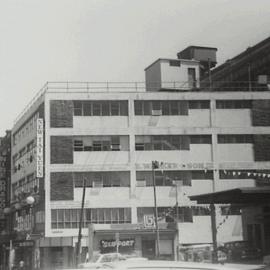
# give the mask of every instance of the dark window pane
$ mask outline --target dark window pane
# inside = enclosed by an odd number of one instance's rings
[[[151,115],[151,102],[149,101],[144,101],[143,104],[144,115]]]
[[[170,102],[171,108],[171,115],[179,115],[179,105],[177,101],[172,101]]]
[[[92,105],[93,107],[93,115],[96,116],[100,116],[101,114],[101,103],[96,101],[94,101]]]
[[[110,109],[109,102],[108,101],[104,101],[103,103],[102,101],[102,116],[109,116],[110,114]]]
[[[143,101],[138,101],[138,100],[136,101],[135,99],[134,104],[135,115],[143,115]]]
[[[114,116],[120,115],[120,105],[119,101],[111,101],[111,115]]]
[[[85,101],[83,104],[83,115],[87,116],[91,116],[92,112],[91,114],[91,102],[89,101]]]
[[[126,101],[120,101],[120,115],[125,116],[129,115],[128,114],[128,102]]]
[[[170,115],[170,102],[168,101],[163,101],[162,104],[162,115]]]
[[[179,67],[180,67],[180,61],[178,60],[170,60],[169,63],[170,66]]]
[[[77,116],[81,116],[82,114],[82,102],[80,101],[74,101],[74,115]]]

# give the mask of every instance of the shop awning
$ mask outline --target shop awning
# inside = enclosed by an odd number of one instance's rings
[[[190,200],[197,201],[197,203],[202,204],[206,204],[204,203],[211,204],[209,203],[220,204],[250,204],[254,205],[270,203],[270,187],[244,187],[242,188],[238,188],[227,190],[216,192],[197,195],[189,196]]]

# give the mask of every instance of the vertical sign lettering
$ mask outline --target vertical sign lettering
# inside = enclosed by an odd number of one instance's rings
[[[38,177],[43,177],[43,119],[39,118],[37,120],[37,138],[36,155],[36,160],[37,164],[36,175]]]

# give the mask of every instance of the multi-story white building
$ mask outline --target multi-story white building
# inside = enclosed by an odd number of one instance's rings
[[[270,157],[264,145],[269,143],[270,126],[265,124],[265,120],[260,112],[266,100],[270,100],[270,92],[200,92],[198,78],[198,61],[173,60],[172,66],[169,59],[161,59],[146,69],[146,92],[139,84],[129,85],[127,90],[124,85],[109,84],[105,86],[88,83],[47,83],[41,93],[28,107],[18,119],[12,130],[12,198],[16,208],[15,228],[22,239],[34,240],[29,246],[34,255],[30,260],[34,260],[35,266],[44,265],[49,266],[72,265],[78,234],[83,187],[83,180],[87,181],[82,234],[83,252],[106,252],[115,251],[114,239],[119,236],[120,242],[119,252],[134,252],[150,258],[154,256],[156,245],[156,236],[154,228],[145,224],[145,218],[151,218],[154,212],[154,203],[152,161],[156,160],[163,163],[154,171],[155,175],[160,241],[160,252],[163,257],[175,257],[177,246],[191,244],[212,242],[209,207],[197,205],[188,196],[236,187],[251,187],[256,185],[256,179],[248,172],[266,170],[270,168]],[[218,241],[242,240],[240,213],[232,207],[228,213],[227,206],[220,206],[217,215],[217,224],[222,223],[218,230]],[[177,81],[176,66],[183,68],[182,61],[184,65],[180,80],[187,81],[188,87],[182,89],[180,83],[173,87],[157,88],[156,84],[163,68],[171,81]],[[178,222],[176,222],[175,204],[178,203]],[[155,87],[151,87],[151,81],[148,76],[154,77]],[[172,77],[168,75],[170,66],[174,69]],[[24,202],[26,198],[31,205],[27,206]],[[31,194],[35,201],[28,199]]]

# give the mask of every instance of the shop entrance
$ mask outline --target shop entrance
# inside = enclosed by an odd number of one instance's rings
[[[157,241],[153,240],[142,240],[142,256],[149,259],[154,259],[155,257],[155,248],[156,244],[154,243]]]

